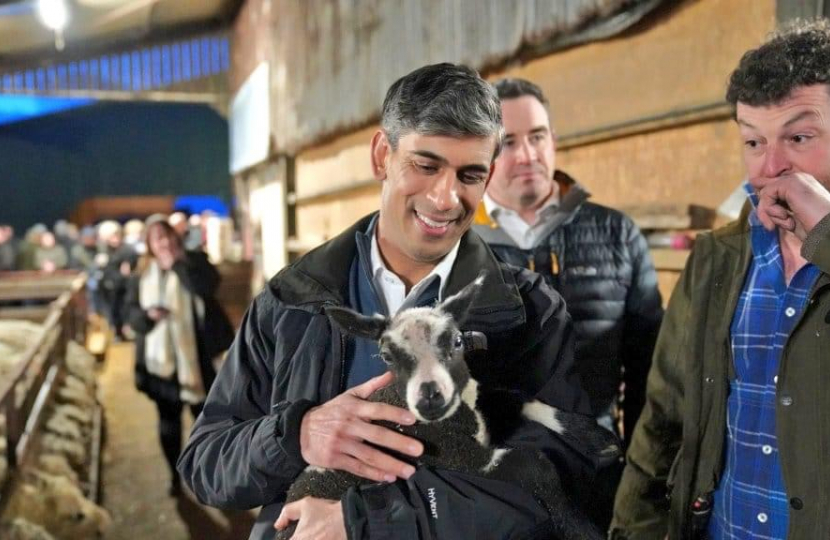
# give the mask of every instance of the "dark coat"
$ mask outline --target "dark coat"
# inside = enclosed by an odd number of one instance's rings
[[[204,304],[204,318],[198,317],[194,310],[194,321],[196,321],[196,337],[202,378],[206,390],[209,390],[216,376],[213,359],[228,348],[233,340],[234,331],[226,315],[215,298],[215,293],[220,281],[220,276],[203,252],[186,252],[185,259],[174,264],[173,269],[182,284],[192,295],[200,297]],[[163,379],[147,372],[145,361],[145,337],[152,329],[155,323],[148,316],[139,303],[139,286],[140,276],[135,276],[130,279],[126,300],[128,323],[136,333],[136,360],[135,371],[137,388],[155,400],[179,401],[179,393],[178,382],[175,376],[171,379]]]
[[[654,365],[649,376],[647,401],[627,456],[628,463],[617,493],[612,538],[634,540],[662,540],[667,534],[674,540],[690,540],[700,538],[696,530],[706,529],[706,515],[692,510],[695,500],[713,493],[723,472],[727,425],[727,404],[730,378],[736,377],[731,357],[730,326],[752,257],[749,228],[746,213],[741,220],[716,231],[699,236],[684,271],[672,295],[654,355]],[[830,339],[830,238],[819,234],[818,249],[810,259],[821,271],[804,312],[788,338],[781,355],[777,387],[776,427],[783,478],[791,504],[788,540],[830,538],[830,461],[827,456],[830,443],[830,371],[827,367]]]
[[[218,507],[243,509],[264,506],[250,538],[273,538],[273,524],[293,480],[307,465],[300,452],[299,433],[302,417],[312,405],[330,400],[342,392],[347,339],[322,311],[326,305],[345,305],[349,297],[348,269],[356,255],[355,233],[365,230],[373,216],[368,216],[345,232],[282,270],[249,307],[240,331],[178,463],[179,472],[201,502]],[[489,389],[508,388],[539,399],[561,409],[589,414],[590,408],[573,365],[570,321],[560,297],[537,275],[501,264],[476,234],[469,231],[463,238],[446,289],[447,296],[456,293],[485,269],[493,275],[493,284],[475,299],[462,330],[483,332],[488,337],[488,350],[467,359],[473,376],[479,381],[482,395]],[[540,427],[528,426],[522,437],[526,444],[552,452],[567,453],[554,433]],[[507,503],[500,511],[511,512]]]
[[[556,172],[564,193],[561,205],[560,224],[554,227],[535,249],[522,249],[489,217],[482,205],[477,214],[474,228],[502,261],[539,272],[550,285],[562,295],[574,323],[576,344],[575,357],[583,386],[590,397],[593,410],[599,417],[617,400],[621,381],[625,383],[624,418],[626,439],[629,439],[643,406],[646,380],[663,313],[656,275],[645,239],[634,223],[621,212],[586,201],[587,193],[560,171]]]

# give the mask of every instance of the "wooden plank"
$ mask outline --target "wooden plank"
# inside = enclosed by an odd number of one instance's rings
[[[707,229],[712,227],[716,214],[714,209],[694,204],[657,203],[646,203],[620,207],[620,209],[634,221],[640,229],[648,230],[685,229]]]
[[[673,249],[656,248],[650,250],[655,267],[659,271],[667,270],[680,272],[684,269],[691,250],[681,249],[677,250]]]

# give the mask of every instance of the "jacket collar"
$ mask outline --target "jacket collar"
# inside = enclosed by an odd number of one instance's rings
[[[363,218],[341,234],[311,251],[273,277],[268,284],[269,292],[279,301],[287,305],[319,312],[325,304],[344,305],[348,303],[349,293],[349,274],[347,270],[356,256],[355,234],[359,231],[366,231],[377,211]],[[483,240],[475,232],[467,231],[461,239],[456,261],[448,277],[445,293],[446,297],[456,293],[476,278],[481,271],[487,272],[487,284],[474,300],[470,311],[472,316],[476,313],[491,313],[495,311],[510,311],[518,313],[523,322],[524,312],[522,299],[513,274],[509,272],[502,272],[498,261]]]
[[[558,220],[559,225],[571,222],[584,201],[585,202],[590,198],[591,193],[574,179],[563,171],[557,169],[554,173],[553,180],[559,184],[559,190],[557,212],[565,215]],[[483,200],[478,207],[473,222],[474,225],[481,225],[489,227],[496,230],[499,226],[485,206]]]

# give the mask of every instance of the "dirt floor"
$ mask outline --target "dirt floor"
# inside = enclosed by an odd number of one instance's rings
[[[110,345],[100,379],[103,405],[106,419],[106,435],[102,468],[102,504],[112,514],[113,526],[106,538],[110,540],[245,540],[255,519],[252,512],[224,512],[199,505],[186,489],[185,494],[174,498],[167,494],[170,477],[157,437],[157,414],[153,402],[137,391],[133,384],[133,344],[119,343]],[[192,419],[186,414],[185,424],[189,429]]]

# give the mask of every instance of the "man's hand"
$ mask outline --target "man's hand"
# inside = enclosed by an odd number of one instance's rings
[[[416,419],[410,411],[390,405],[365,401],[373,392],[388,385],[392,380],[392,374],[387,372],[347,391],[323,405],[311,409],[303,416],[300,432],[300,442],[302,457],[311,465],[325,468],[342,470],[376,482],[392,482],[398,477],[408,479],[415,471],[414,467],[390,456],[372,445],[390,449],[412,456],[419,456],[423,451],[423,443],[371,422],[377,420],[384,420],[397,424],[412,425]]]
[[[759,202],[757,212],[760,221],[767,230],[772,230],[776,227],[795,234],[802,242],[816,224],[830,212],[830,192],[811,175],[804,173],[795,173],[769,180],[759,192]]]
[[[299,521],[291,540],[343,540],[347,539],[341,505],[339,501],[307,497],[284,506],[280,515],[274,525],[276,529],[283,530],[293,521]]]

